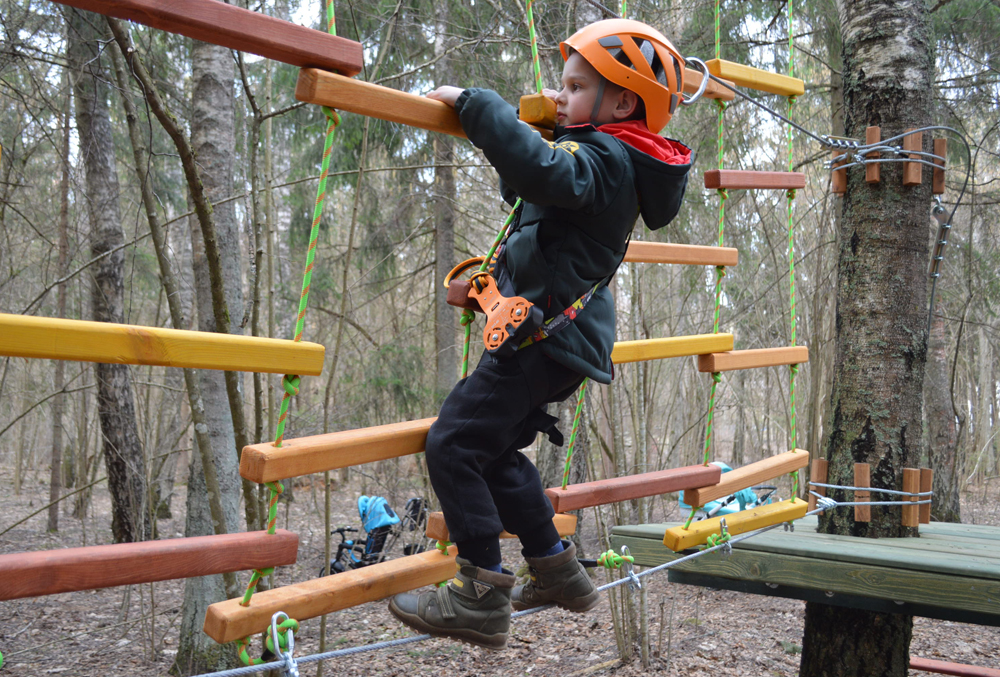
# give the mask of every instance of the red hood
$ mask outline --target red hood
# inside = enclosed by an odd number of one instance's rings
[[[652,133],[647,127],[645,122],[641,120],[631,120],[623,122],[603,124],[596,128],[600,131],[610,134],[623,142],[644,153],[667,164],[676,165],[691,164],[691,150],[681,143]]]

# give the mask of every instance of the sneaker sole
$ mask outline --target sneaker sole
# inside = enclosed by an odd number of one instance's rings
[[[508,633],[500,633],[492,635],[488,635],[471,630],[459,628],[453,629],[443,629],[428,624],[417,615],[404,612],[394,605],[394,601],[390,601],[389,610],[399,621],[415,631],[437,637],[457,640],[470,645],[490,650],[497,651],[505,649],[507,645]]]

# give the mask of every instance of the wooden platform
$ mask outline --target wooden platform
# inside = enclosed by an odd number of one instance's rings
[[[72,548],[0,555],[0,600],[5,600],[209,575],[291,564],[297,560],[298,535],[279,529],[273,536],[263,531]]]
[[[936,523],[920,526],[920,538],[866,539],[816,533],[816,517],[807,517],[796,522],[794,533],[777,529],[736,544],[729,559],[715,552],[669,571],[672,581],[893,613],[899,613],[1000,627],[1000,527]],[[681,557],[661,544],[664,530],[676,524],[654,524],[616,527],[611,531],[614,550],[627,544],[638,565],[653,566]]]
[[[694,245],[640,241],[631,241],[629,245],[624,260],[626,262],[634,262],[670,264],[725,266],[734,266],[738,264],[738,250],[734,248],[698,245]]]
[[[19,357],[110,363],[305,375],[319,375],[322,371],[325,348],[319,344],[248,336],[53,318],[0,314],[0,355]]]
[[[715,465],[699,465],[694,465],[608,479],[560,487],[548,488],[545,492],[557,513],[561,513],[588,507],[597,506],[704,486],[716,484],[721,476],[721,469]]]

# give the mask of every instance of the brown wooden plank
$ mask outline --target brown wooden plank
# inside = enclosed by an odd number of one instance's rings
[[[933,170],[932,187],[932,193],[938,195],[945,193],[945,170],[947,154],[947,139],[943,138],[933,139],[933,150],[934,154],[944,159],[941,160],[935,160],[934,163],[940,166],[940,169],[936,168]]]
[[[870,468],[869,464],[863,463],[854,463],[854,487],[870,487]],[[871,506],[865,505],[859,505],[854,507],[854,519],[858,522],[871,522]],[[854,494],[854,500],[858,502],[870,501],[870,491],[856,491]]]
[[[831,192],[835,194],[842,194],[846,193],[847,182],[846,169],[836,169],[846,164],[847,160],[842,160],[834,162],[831,174]],[[837,157],[844,154],[844,151],[838,150],[832,152],[832,157]]]
[[[865,165],[866,173],[866,182],[870,184],[880,182],[880,166],[879,162]],[[880,142],[881,138],[881,131],[879,126],[870,126],[866,128],[866,144],[876,144]],[[875,151],[867,153],[866,157],[870,159],[880,159],[880,152]]]
[[[779,454],[733,470],[722,475],[718,484],[708,487],[685,490],[683,496],[684,502],[692,506],[702,506],[709,502],[739,490],[744,489],[806,466],[809,462],[809,452],[799,449]]]
[[[427,524],[426,537],[440,541],[450,541],[450,535],[442,512],[434,512],[429,514]],[[562,514],[556,514],[553,519],[553,524],[560,536],[567,536],[576,533],[577,516]],[[508,539],[517,538],[517,536],[506,531],[502,531],[499,538]]]
[[[909,493],[915,493],[919,491],[920,483],[920,473],[919,469],[903,468],[903,478],[902,491]],[[902,513],[901,524],[906,527],[918,527],[919,523],[919,506],[902,506]],[[917,502],[918,497],[903,497],[903,501]]]
[[[240,463],[240,475],[246,479],[259,483],[263,483],[413,454],[423,451],[427,433],[436,417],[413,421],[286,440],[280,448],[268,443],[247,446],[243,450]]]
[[[724,266],[734,266],[738,264],[738,250],[734,248],[711,246],[641,241],[633,241],[629,243],[624,262]]]
[[[922,184],[922,164],[917,162],[903,162],[903,186],[915,186]],[[903,137],[903,147],[904,151],[923,151],[923,132],[916,132],[910,133]]]
[[[744,350],[698,355],[698,371],[706,373],[712,373],[724,371],[758,368],[807,363],[809,359],[808,348],[804,346],[786,347]]]
[[[710,99],[716,99],[726,101],[732,101],[736,95],[734,91],[723,86],[710,79],[703,94],[703,98]],[[692,95],[696,93],[701,83],[704,76],[701,72],[695,69],[686,68],[685,70],[683,90],[685,94]],[[734,84],[726,79],[727,84],[733,85]]]
[[[744,170],[723,170],[715,169],[704,172],[704,183],[706,189],[800,189],[805,187],[805,173],[793,172],[754,171]]]
[[[1000,669],[962,664],[918,657],[909,657],[909,669],[958,677],[1000,677]]]
[[[140,23],[151,27],[240,51],[248,52],[303,68],[313,67],[354,76],[363,69],[363,53],[360,43],[215,0],[55,0],[66,5]]]
[[[933,469],[923,468],[919,470],[919,489],[921,493],[932,491],[933,485]],[[929,524],[931,515],[931,503],[927,503],[919,506],[919,524]],[[924,500],[931,497],[921,497],[920,500]]]
[[[0,600],[4,600],[200,576],[290,564],[297,560],[298,535],[279,529],[273,536],[263,532],[250,532],[31,552],[0,555]]]
[[[824,459],[814,459],[810,466],[810,475],[809,480],[812,482],[827,483],[828,471],[828,462]],[[816,510],[818,499],[811,492],[808,498],[808,511]],[[827,491],[825,487],[809,487],[810,491],[825,497],[827,495]]]
[[[550,488],[545,490],[557,514],[588,507],[602,505],[717,484],[721,476],[721,470],[717,465],[707,465],[695,465],[572,485],[565,488],[559,487]]]
[[[204,632],[218,643],[227,643],[264,630],[269,626],[272,615],[278,611],[284,611],[289,617],[301,621],[348,608],[447,580],[455,574],[455,559],[456,549],[453,545],[446,555],[436,550],[396,559],[342,573],[256,593],[247,607],[241,606],[239,598],[210,605],[205,616]]]

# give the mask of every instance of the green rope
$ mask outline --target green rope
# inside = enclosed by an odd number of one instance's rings
[[[627,14],[627,0],[622,0],[621,5],[620,14],[620,18],[626,18]]]
[[[279,647],[276,649],[273,644],[273,638],[270,630],[266,636],[265,645],[270,652],[276,655],[278,655],[288,649],[288,644],[287,633],[290,628],[293,632],[297,632],[299,628],[299,624],[295,619],[287,618],[277,626],[278,641]]]
[[[716,0],[714,9],[715,29],[715,58],[720,60],[721,56],[720,24],[720,0]]]
[[[689,529],[692,522],[697,513],[697,507],[692,507],[689,515],[683,527],[685,529]]]
[[[786,194],[786,207],[788,242],[791,346],[795,346],[797,341],[796,330],[796,302],[794,252],[794,206],[795,190],[789,190]],[[798,365],[791,365],[790,372],[790,432],[792,449],[797,448],[797,420],[795,404],[796,390],[796,376],[798,372]],[[794,77],[793,17],[792,12],[792,0],[787,0],[788,41],[788,77]],[[788,172],[793,171],[793,144],[792,125],[786,124],[786,131]],[[788,116],[791,120],[795,97],[790,95],[788,102]],[[794,475],[795,490],[792,495],[797,494],[798,476],[796,471]]]
[[[566,458],[562,482],[562,488],[565,489],[568,484],[571,464],[585,397],[587,379],[585,378],[581,384],[578,394],[578,400],[573,422],[572,429],[568,445]]]
[[[626,561],[630,564],[634,564],[634,557],[630,555],[620,555],[612,549],[600,555],[597,561],[598,564],[608,569],[620,569]]]
[[[727,533],[725,534],[713,534],[709,535],[701,549],[708,549],[722,544],[728,542],[731,538],[731,534]]]
[[[710,399],[706,425],[706,434],[704,446],[704,464],[708,465],[712,438],[714,414],[716,402],[716,393],[718,384],[721,382],[721,374],[715,371],[712,375],[712,382],[710,392]]]
[[[527,17],[533,68],[535,78],[536,92],[541,93],[543,89],[540,67],[540,60],[537,47],[537,39],[532,8],[533,0],[527,0],[526,4],[527,8]]]

